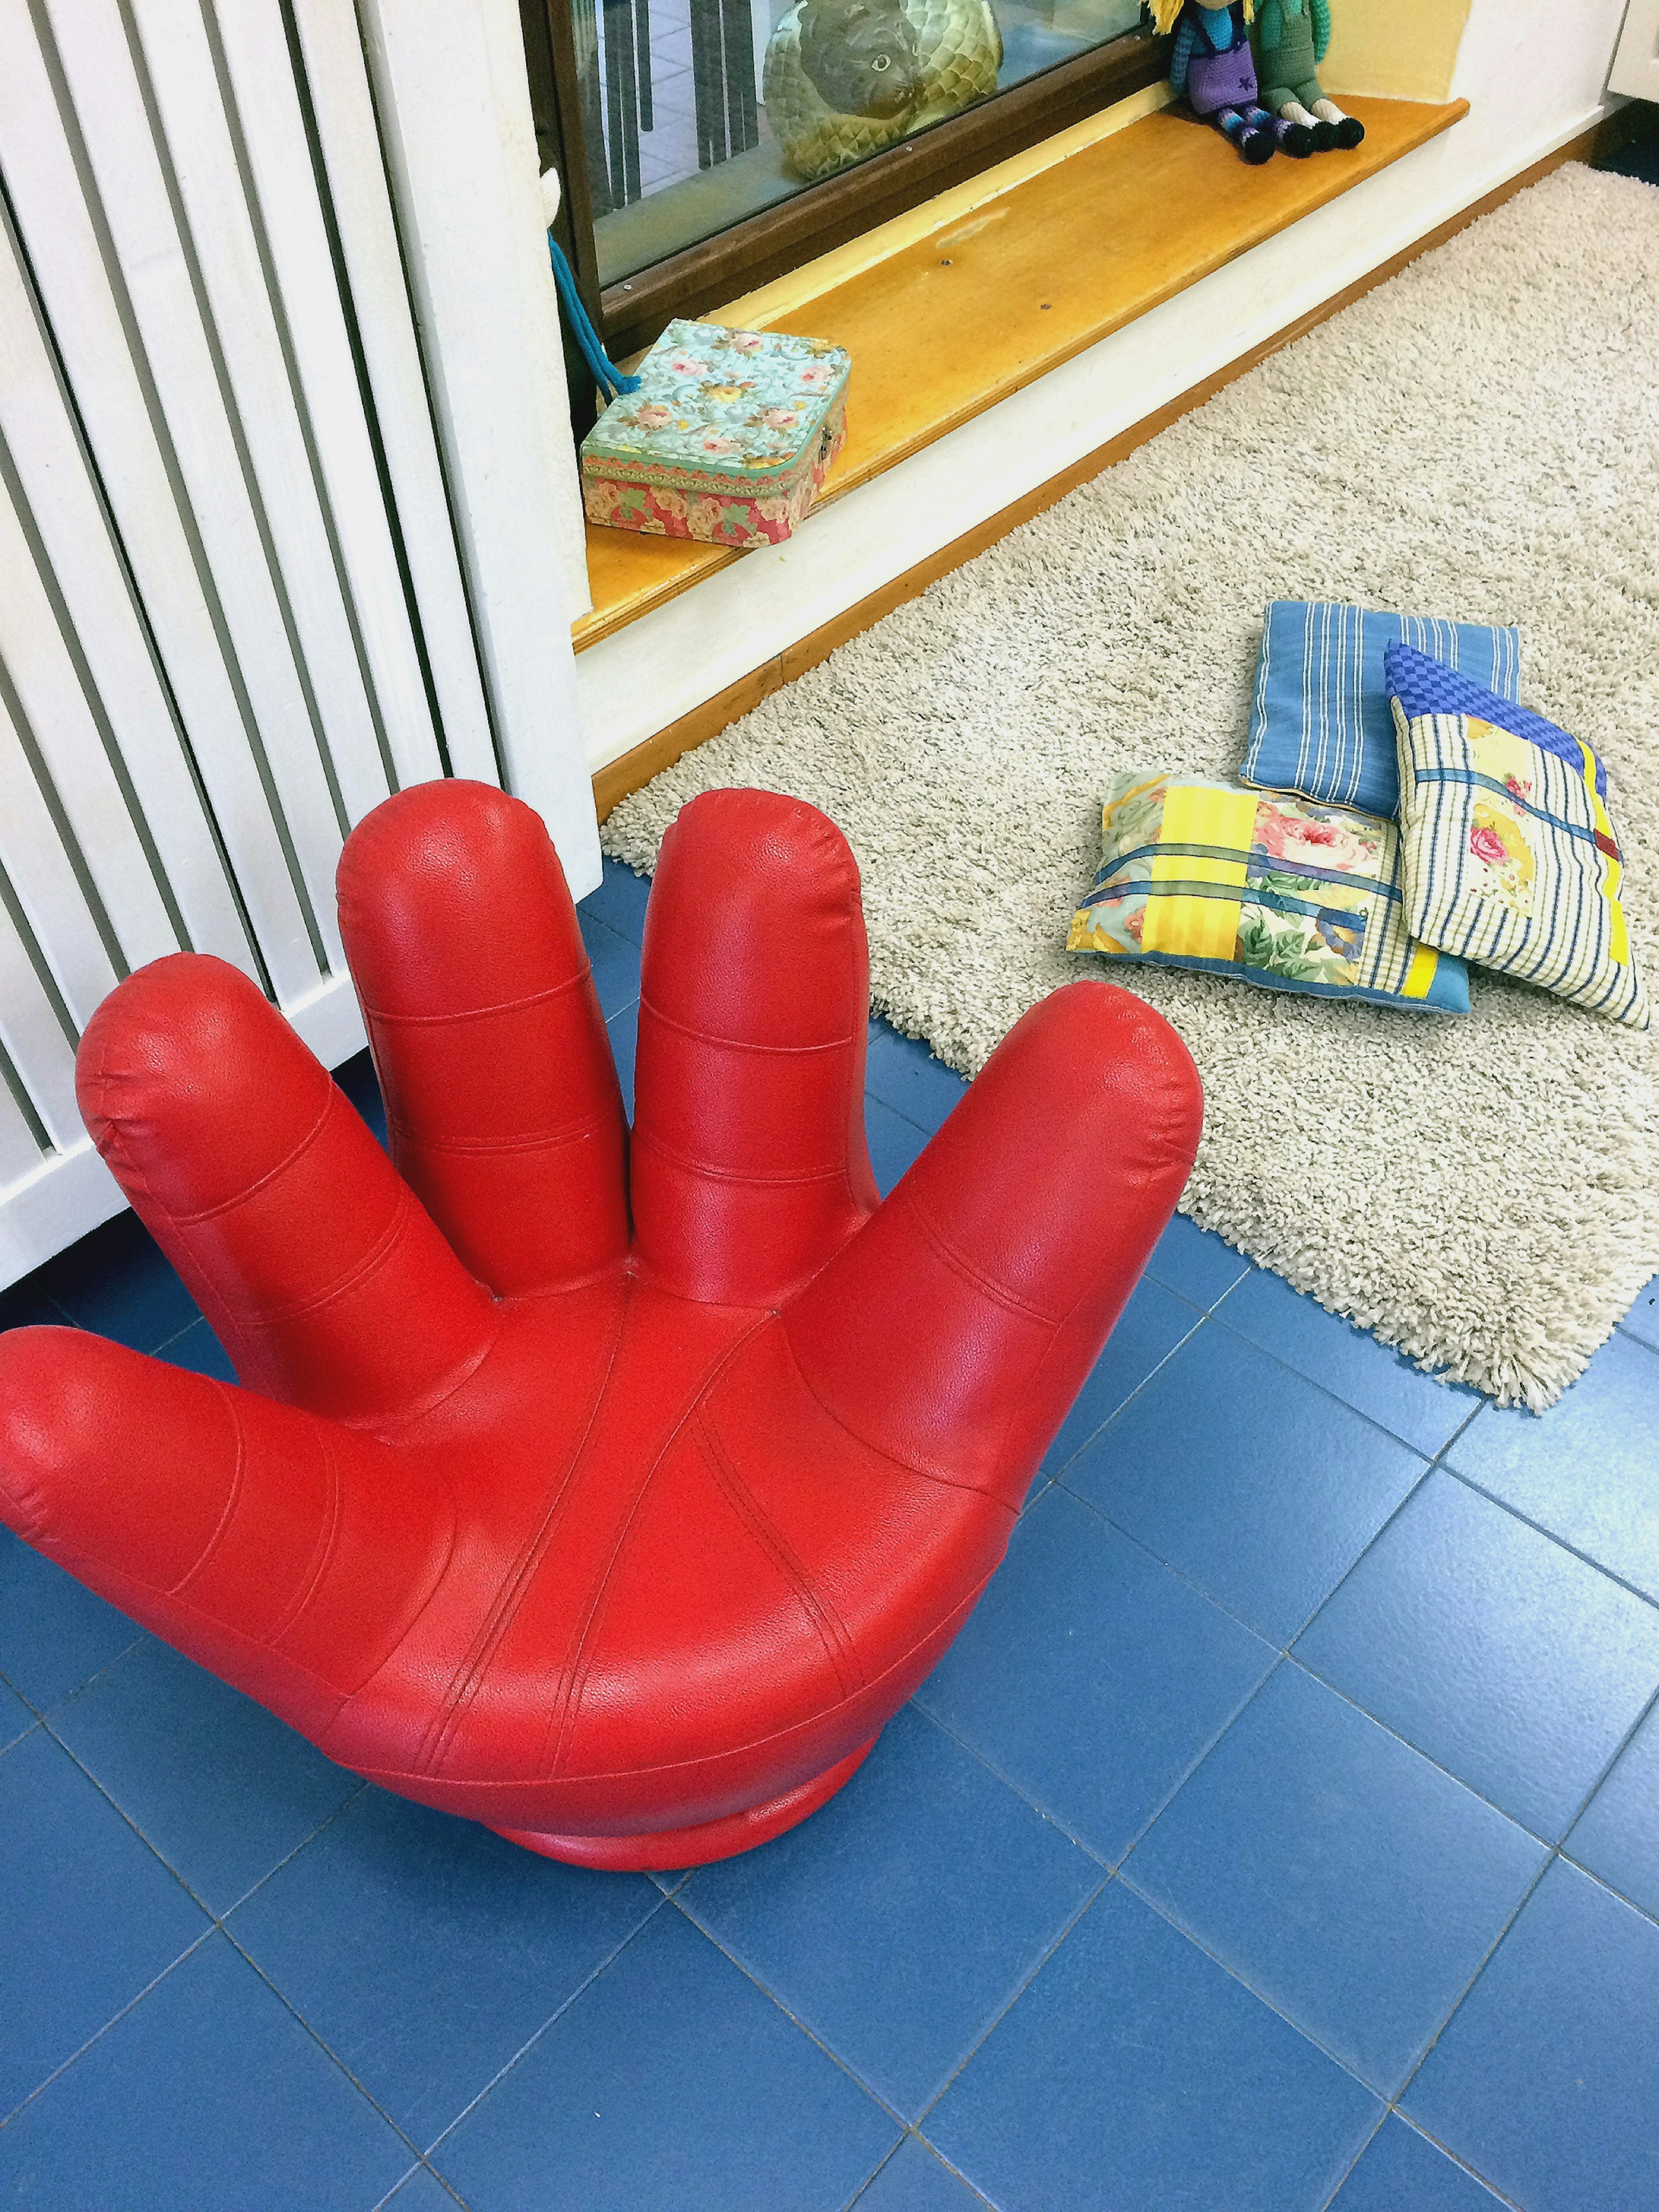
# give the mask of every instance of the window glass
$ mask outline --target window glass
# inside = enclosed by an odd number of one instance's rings
[[[602,284],[623,278],[1012,85],[1136,27],[1140,0],[571,0]]]

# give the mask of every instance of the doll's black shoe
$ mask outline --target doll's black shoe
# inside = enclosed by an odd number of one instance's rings
[[[1339,144],[1338,125],[1320,118],[1312,128],[1313,148],[1316,152],[1323,153],[1335,149]]]
[[[1253,129],[1240,135],[1236,142],[1240,156],[1249,166],[1260,166],[1270,161],[1278,147],[1274,132],[1267,129]]]
[[[1314,153],[1319,143],[1316,130],[1294,122],[1282,120],[1277,125],[1276,135],[1280,150],[1293,158],[1304,160]]]
[[[1353,150],[1362,143],[1365,136],[1364,126],[1357,118],[1346,117],[1340,124],[1331,126],[1334,131],[1335,146],[1340,150]]]

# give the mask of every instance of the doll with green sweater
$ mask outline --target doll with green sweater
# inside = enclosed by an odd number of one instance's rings
[[[1328,50],[1330,34],[1329,0],[1260,0],[1249,28],[1261,105],[1283,122],[1311,131],[1315,149],[1352,149],[1364,139],[1364,125],[1342,111],[1323,94],[1316,72]]]

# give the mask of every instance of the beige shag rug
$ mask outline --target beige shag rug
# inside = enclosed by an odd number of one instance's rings
[[[1659,190],[1575,165],[1564,167],[1234,384],[1210,404],[873,628],[623,803],[605,825],[608,850],[645,870],[678,807],[708,787],[758,785],[810,799],[842,826],[862,870],[877,1006],[969,1074],[1029,1005],[1098,959],[1063,951],[1067,921],[1097,861],[1098,790],[1117,766],[1152,763],[1213,775],[1237,768],[1264,605],[1273,598],[1330,599],[1523,627],[1522,698],[1601,750],[1626,858],[1632,943],[1659,992]],[[1650,1039],[1479,970],[1467,1021],[1274,994],[1223,978],[1110,966],[1111,977],[1162,1009],[1190,1047],[1206,1088],[1206,1134],[1182,1209],[1316,1298],[1449,1376],[1541,1409],[1578,1373],[1659,1263],[1659,1135]]]

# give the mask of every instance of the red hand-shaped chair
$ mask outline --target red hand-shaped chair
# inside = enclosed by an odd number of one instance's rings
[[[698,798],[669,833],[648,907],[631,1139],[569,896],[538,817],[488,787],[447,781],[389,799],[348,841],[339,873],[342,922],[388,1109],[395,1167],[316,1060],[245,978],[214,958],[179,954],[135,973],[102,1006],[81,1046],[78,1095],[100,1150],[208,1316],[245,1382],[239,1390],[67,1328],[13,1331],[0,1348],[0,1510],[14,1529],[117,1605],[374,1782],[563,1859],[606,1868],[677,1867],[728,1855],[780,1832],[830,1796],[949,1644],[1000,1560],[1033,1471],[1133,1286],[1189,1171],[1201,1118],[1198,1079],[1174,1032],[1139,1000],[1094,980],[1060,989],[1022,1019],[896,1190],[878,1205],[863,1131],[867,963],[855,865],[836,828],[808,806],[752,791]]]

